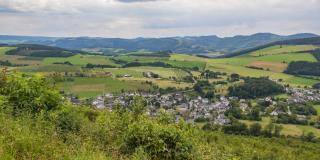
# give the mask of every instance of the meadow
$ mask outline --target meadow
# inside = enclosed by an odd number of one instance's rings
[[[288,136],[299,136],[303,134],[304,133],[306,134],[310,132],[314,133],[317,137],[320,137],[320,130],[315,128],[311,126],[300,125],[292,124],[278,124],[276,125],[281,125],[283,128],[281,133],[284,135]],[[250,125],[254,123],[259,123],[263,126],[262,127],[268,126],[266,125],[270,124],[271,120],[269,117],[264,117],[263,116],[262,121],[255,121],[241,120],[241,122],[246,123],[244,124]]]
[[[153,88],[151,86],[146,84],[141,84],[145,81],[133,80],[120,80],[113,78],[109,77],[103,78],[92,78],[84,77],[80,78],[74,78],[76,79],[72,82],[68,82],[58,83],[57,85],[60,90],[63,90],[67,92],[76,94],[77,95],[82,98],[90,98],[95,97],[104,93],[119,93],[123,91],[134,91],[143,90],[147,91]]]
[[[235,57],[229,58],[209,59],[187,55],[175,54],[177,55],[172,55],[170,59],[175,60],[195,61],[202,62],[206,62],[206,69],[223,72],[230,73],[237,73],[243,76],[260,77],[264,76],[268,76],[273,79],[282,79],[285,83],[296,86],[310,86],[316,83],[319,83],[319,80],[310,79],[306,78],[299,77],[283,73],[289,63],[293,61],[304,61],[315,62],[317,61],[315,57],[309,53],[297,53],[295,52],[307,51],[311,49],[317,48],[319,46],[287,46],[280,49],[277,47],[271,47],[243,55]],[[255,52],[259,52],[272,53],[259,56],[254,56]],[[248,68],[251,66],[263,68],[263,70]]]
[[[250,53],[251,56],[258,56],[269,55],[280,54],[293,53],[297,52],[313,50],[319,48],[320,48],[319,46],[309,45],[277,45],[269,47]]]
[[[165,78],[176,77],[178,79],[182,79],[184,77],[190,75],[187,72],[180,69],[172,68],[153,67],[146,67],[142,66],[144,67],[130,67],[129,69],[142,73],[143,72],[152,72],[156,74],[160,75],[160,77]]]
[[[79,54],[74,56],[65,58],[66,57],[60,58],[44,58],[42,64],[44,65],[48,65],[59,62],[62,63],[68,61],[74,65],[84,66],[88,64],[88,63],[95,64],[111,65],[116,66],[120,66],[116,64],[107,57],[106,56],[94,55],[81,55]]]

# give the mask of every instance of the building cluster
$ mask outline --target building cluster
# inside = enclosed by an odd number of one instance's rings
[[[212,103],[209,99],[200,97],[192,98],[188,97],[183,93],[175,93],[162,95],[158,94],[144,93],[124,93],[116,96],[112,94],[107,94],[100,96],[93,100],[92,105],[99,109],[103,109],[106,108],[112,110],[114,106],[121,105],[119,106],[129,107],[133,101],[133,97],[140,96],[144,98],[146,102],[148,111],[146,112],[151,116],[156,116],[161,108],[165,109],[169,113],[173,113],[178,118],[182,117],[187,120],[193,122],[199,119],[207,119],[212,120],[218,124],[224,124],[229,123],[229,119],[224,116],[224,114],[231,106],[228,98],[222,97],[218,100]]]
[[[315,89],[310,89],[292,88],[287,88],[286,90],[290,97],[288,100],[289,103],[299,103],[301,104],[309,102],[320,102],[320,91]]]
[[[206,98],[200,97],[195,97],[191,98],[182,92],[172,93],[163,95],[151,93],[124,93],[120,95],[107,94],[100,96],[93,100],[92,105],[99,109],[103,109],[106,108],[112,110],[114,106],[119,105],[125,107],[129,107],[133,101],[133,97],[140,96],[144,98],[146,102],[147,106],[147,114],[151,116],[155,116],[159,114],[159,109],[161,108],[165,109],[167,113],[171,113],[175,115],[177,120],[182,117],[186,120],[190,122],[194,122],[198,120],[212,121],[218,124],[222,125],[230,123],[230,120],[225,116],[225,112],[231,108],[232,106],[230,102],[235,99],[239,104],[240,109],[244,112],[250,111],[247,100],[234,97],[220,97],[218,100],[212,101]],[[278,106],[279,102],[271,97],[267,97],[259,99],[258,101],[266,103],[273,109],[268,114],[272,116],[277,116],[281,114],[287,114],[291,115],[290,106],[292,104],[304,104],[308,102],[315,101],[320,102],[320,94],[319,90],[307,89],[286,88],[286,91],[289,96],[286,101],[287,109],[284,110],[278,107],[272,108],[272,106]]]

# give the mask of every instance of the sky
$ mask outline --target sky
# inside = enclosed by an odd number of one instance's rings
[[[283,35],[287,35],[297,33],[311,33],[320,34],[320,0],[0,0],[0,35],[23,35],[46,36],[64,37],[75,36],[110,37],[130,38],[141,37],[157,37],[190,36],[217,35],[221,37],[225,37],[237,35],[248,35],[260,32],[268,32]]]

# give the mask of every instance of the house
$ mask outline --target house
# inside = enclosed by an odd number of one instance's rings
[[[101,109],[105,108],[104,99],[104,98],[100,96],[96,98],[92,103],[92,105],[99,109]]]

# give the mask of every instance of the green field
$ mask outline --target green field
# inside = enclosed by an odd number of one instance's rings
[[[314,106],[317,111],[318,115],[320,115],[320,105],[316,105]]]
[[[152,72],[156,74],[158,74],[163,78],[175,77],[179,79],[180,79],[184,77],[190,75],[187,72],[180,69],[172,68],[153,67],[131,67],[127,69],[133,70],[139,72]]]
[[[3,55],[8,51],[16,48],[17,47],[0,47],[0,56]]]
[[[168,61],[163,61],[166,63],[171,65],[175,67],[182,68],[188,68],[192,69],[196,67],[197,68],[200,70],[204,70],[206,68],[206,64],[205,62],[193,61],[184,61],[170,60]]]
[[[71,82],[66,82],[60,83],[58,84],[58,88],[65,91],[73,93],[77,95],[82,98],[84,98],[95,97],[104,93],[118,93],[122,91],[132,91],[143,90],[147,90],[151,89],[151,86],[144,84],[141,83],[144,81],[133,80],[127,81],[115,79],[110,77],[104,78],[89,78],[85,77],[83,78],[75,78],[75,81]]]
[[[310,132],[314,133],[317,137],[320,137],[320,129],[317,129],[311,126],[307,126],[291,124],[278,124],[276,125],[281,125],[283,127],[282,134],[286,135],[295,136],[299,136],[303,134],[304,133],[306,134]],[[241,120],[241,122],[243,122],[247,124],[248,125],[250,125],[254,123],[260,123],[263,127],[269,124],[271,120],[270,118],[263,118],[262,121],[255,121]]]
[[[118,60],[122,60],[128,62],[142,62],[140,63],[153,62],[164,61],[170,59],[167,57],[160,57],[144,56],[134,56],[126,55],[123,55],[119,56],[113,57]]]
[[[105,56],[93,55],[75,55],[75,56],[64,58],[66,57],[60,58],[46,58],[44,59],[42,64],[46,65],[56,63],[54,62],[58,62],[62,63],[68,61],[74,65],[84,66],[89,63],[94,64],[99,64],[112,65],[117,66],[113,61],[109,60],[109,58]]]
[[[11,62],[11,63],[18,64],[24,64],[33,65],[37,65],[41,63],[42,58],[37,58],[21,56],[6,55],[5,53],[10,50],[17,48],[15,47],[0,47],[0,60],[5,61],[7,60]]]
[[[295,52],[306,51],[317,48],[317,46],[305,45],[300,45],[298,46],[274,46],[263,49],[241,56],[230,58],[211,59],[183,54],[173,54],[169,57],[135,56],[129,54],[151,54],[153,53],[137,52],[117,56],[112,58],[123,60],[129,62],[138,62],[142,63],[153,62],[163,62],[171,65],[176,68],[151,67],[147,66],[123,68],[118,64],[115,64],[109,57],[100,55],[77,55],[65,58],[52,58],[30,57],[3,55],[7,50],[14,49],[11,47],[0,47],[0,58],[3,60],[8,60],[13,63],[20,64],[30,64],[26,67],[18,67],[13,69],[25,72],[84,72],[90,74],[94,74],[102,71],[107,72],[111,72],[113,76],[131,75],[136,80],[144,80],[142,73],[145,72],[152,72],[158,74],[164,79],[161,81],[155,81],[156,84],[162,87],[174,86],[178,88],[189,87],[191,84],[178,84],[173,81],[165,80],[171,77],[176,77],[179,81],[184,77],[189,75],[189,73],[183,70],[177,68],[187,68],[191,69],[196,67],[201,70],[208,69],[213,71],[217,71],[229,73],[237,73],[243,76],[259,77],[264,76],[268,76],[273,79],[282,79],[284,83],[287,83],[294,86],[310,86],[320,81],[286,74],[283,72],[291,61],[306,61],[315,62],[316,60],[310,53],[297,53]],[[119,67],[120,68],[88,69],[83,69],[82,67],[89,63],[110,65]],[[86,96],[91,94],[95,95],[103,90],[96,89],[93,91],[86,91],[89,93],[83,94]],[[53,63],[58,62],[62,63],[67,61],[71,62],[74,66],[54,64]],[[265,70],[262,70],[247,68],[251,66],[262,68]],[[199,75],[201,72],[194,72],[193,75]],[[135,84],[134,88],[138,88],[139,84]],[[68,85],[77,85],[77,83],[71,83]],[[82,91],[74,90],[78,93],[83,93]],[[128,85],[126,82],[121,85]],[[120,91],[115,89],[109,89],[113,90]],[[91,83],[94,85],[97,83]]]
[[[21,67],[16,69],[20,71],[23,72],[78,72],[82,71],[82,68],[78,66],[73,66],[57,64],[49,64],[47,65],[40,65],[28,66],[21,68]]]
[[[319,48],[320,48],[319,46],[309,45],[285,45],[279,46],[281,45],[274,45],[276,46],[269,47],[256,51],[250,53],[251,56],[259,56],[268,55],[281,54],[292,53],[304,51],[313,50]]]
[[[286,67],[282,65],[286,65],[292,61],[306,61],[315,62],[316,60],[311,54],[307,53],[288,53],[290,52],[284,54],[270,54],[263,56],[258,57],[249,55],[244,55],[237,57],[230,58],[210,59],[203,58],[190,55],[176,54],[172,55],[170,59],[171,60],[183,61],[187,61],[206,62],[206,69],[223,72],[230,73],[237,73],[243,76],[260,77],[264,76],[268,76],[273,79],[282,79],[286,83],[297,86],[299,85],[303,86],[305,85],[310,86],[316,83],[320,82],[319,80],[309,79],[295,76],[282,73]],[[269,70],[265,69],[266,70],[259,70],[246,67],[254,63],[257,64],[267,65]],[[314,48],[309,46],[295,46],[286,48],[295,48],[295,51],[308,50]],[[272,49],[276,49],[271,47],[267,50],[273,52]],[[303,49],[296,49],[301,47]],[[279,53],[275,51],[274,51],[274,53]],[[286,61],[286,64],[282,63]]]

